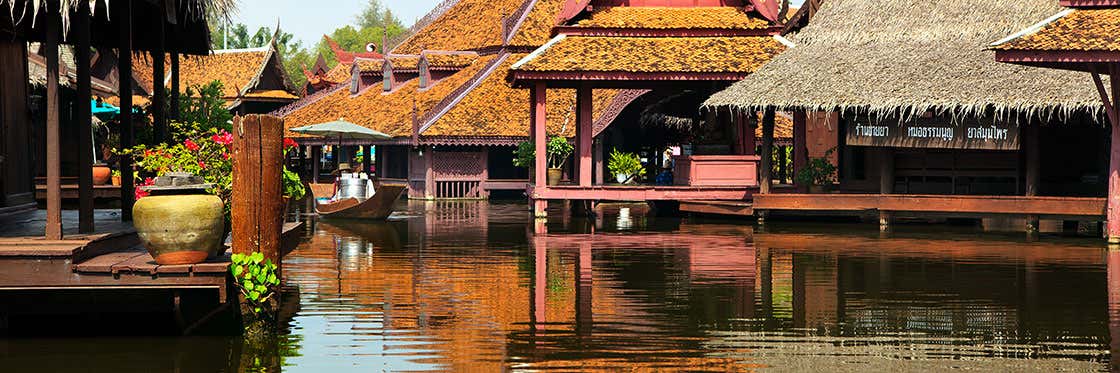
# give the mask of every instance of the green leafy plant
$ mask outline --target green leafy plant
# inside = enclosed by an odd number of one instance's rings
[[[794,181],[800,184],[815,185],[825,185],[834,183],[837,169],[831,162],[829,158],[835,150],[835,147],[825,152],[824,156],[819,158],[811,158],[805,168],[801,169],[797,174]]]
[[[212,127],[207,134],[194,136],[178,143],[153,146],[141,145],[119,152],[131,155],[136,160],[136,167],[153,177],[158,177],[170,172],[188,172],[201,177],[213,186],[208,192],[222,198],[228,216],[232,190],[232,171],[231,150],[233,138],[231,133]],[[151,184],[150,176],[137,186]],[[147,195],[137,189],[137,199]]]
[[[290,200],[299,200],[303,198],[306,192],[303,182],[298,174],[288,169],[286,165],[282,168],[282,196]],[[298,149],[299,144],[289,138],[285,138],[283,144],[283,150],[286,157],[289,152]]]
[[[535,154],[534,143],[527,141],[525,141],[518,144],[518,145],[514,152],[514,157],[512,161],[513,165],[517,167],[527,168],[532,167],[535,159]]]
[[[223,97],[223,84],[216,80],[206,84],[187,87],[184,94],[179,97],[179,120],[171,122],[171,134],[174,141],[179,142],[196,136],[200,133],[207,133],[216,130],[232,131],[232,114],[227,108],[227,104]]]
[[[111,177],[120,177],[121,175],[120,170],[112,170],[111,173]]]
[[[561,168],[567,159],[572,153],[574,149],[573,145],[565,138],[560,136],[554,136],[549,139],[546,146],[548,157],[548,164],[550,168]]]
[[[234,282],[245,298],[254,314],[258,314],[270,310],[270,301],[277,292],[280,281],[277,275],[277,266],[269,259],[265,259],[262,253],[254,252],[248,255],[236,253],[231,256],[231,262],[230,271],[236,281]]]
[[[633,153],[621,152],[616,149],[612,149],[608,162],[608,169],[612,175],[625,175],[629,178],[625,182],[644,176],[647,170],[642,166],[640,158],[637,154]]]

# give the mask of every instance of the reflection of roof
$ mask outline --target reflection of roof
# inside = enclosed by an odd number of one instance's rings
[[[1120,51],[1120,8],[1102,8],[1100,9],[1069,9],[1004,41],[992,46],[997,50],[1034,50],[1057,51]]]
[[[379,84],[368,88],[356,95],[351,95],[349,89],[341,89],[345,85],[339,85],[335,89],[308,97],[278,112],[285,120],[286,127],[290,128],[321,123],[336,120],[341,117],[353,123],[397,137],[411,136],[413,108],[415,104],[417,116],[422,116],[454,90],[481,71],[494,56],[485,56],[479,61],[423,91],[418,90],[417,79],[410,80],[391,93],[382,92]]]
[[[499,46],[503,44],[502,35],[502,18],[510,15],[527,0],[459,0],[438,18],[394,48],[392,52],[399,54],[420,54],[424,49],[439,50],[473,50],[491,46]]]
[[[513,88],[503,73],[492,73],[445,114],[422,132],[423,136],[486,136],[527,137],[529,129],[529,90]],[[574,135],[575,121],[575,89],[551,89],[546,93],[548,101],[547,115],[548,133],[553,134]],[[602,112],[610,101],[617,94],[618,90],[600,89],[594,91],[593,107],[595,116]],[[511,63],[524,55],[510,55],[496,70],[500,72],[507,71]]]
[[[515,66],[514,70],[538,72],[630,72],[651,73],[694,72],[698,73],[715,72],[750,73],[787,48],[773,37],[609,37],[559,36],[532,56]]]
[[[590,17],[580,21],[576,24],[581,27],[626,28],[670,29],[761,29],[769,27],[770,23],[765,19],[753,17],[741,8],[731,7],[642,7],[619,6],[617,7],[607,7],[592,13]]]

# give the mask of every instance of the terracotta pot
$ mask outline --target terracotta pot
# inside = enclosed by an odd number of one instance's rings
[[[216,256],[224,251],[222,243],[224,236],[224,223],[223,204],[220,198],[214,195],[194,194],[192,195],[160,195],[144,197],[137,201],[133,208],[133,223],[143,244],[158,264],[164,265],[200,263],[209,257]]]
[[[547,174],[547,185],[552,186],[559,185],[562,177],[563,173],[562,169],[556,168],[549,168]]]
[[[117,175],[113,175],[115,176],[111,176],[111,185],[116,186],[120,186],[121,184],[121,176]]]
[[[107,165],[92,165],[93,183],[95,185],[103,185],[108,184],[110,180],[111,170]]]

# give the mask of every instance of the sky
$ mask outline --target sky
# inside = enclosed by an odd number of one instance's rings
[[[305,0],[239,0],[239,11],[233,22],[244,23],[252,30],[262,26],[274,26],[279,19],[282,30],[291,33],[306,46],[314,45],[322,36],[345,24],[354,24],[354,17],[366,6],[367,0],[319,0],[310,2]],[[407,27],[433,9],[442,0],[382,0],[382,5],[389,7]],[[799,6],[804,0],[791,0],[793,6]]]
[[[319,0],[315,1],[297,0],[239,0],[239,11],[232,21],[245,24],[252,30],[262,26],[273,27],[279,19],[281,30],[291,33],[306,45],[314,45],[322,36],[345,24],[354,24],[354,17],[367,5],[368,0]],[[388,7],[406,26],[410,25],[433,9],[442,0],[382,0],[382,4]]]

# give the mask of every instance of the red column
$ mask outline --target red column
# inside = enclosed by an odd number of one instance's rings
[[[735,114],[736,120],[742,133],[741,137],[742,139],[742,154],[747,155],[755,155],[756,151],[756,146],[755,127],[748,119],[747,115],[739,113],[741,114]]]
[[[531,315],[535,327],[540,323],[546,322],[547,268],[547,238],[543,237],[533,237],[534,247],[534,280],[532,290],[532,311]]]
[[[1120,352],[1120,250],[1113,250],[1109,249],[1106,254],[1106,259],[1107,303],[1108,326],[1110,337],[1110,349],[1114,357]],[[1120,359],[1112,359],[1111,364],[1111,371],[1118,371],[1120,368]]]
[[[591,88],[586,86],[582,86],[577,89],[577,127],[578,173],[579,185],[582,187],[590,187],[592,184],[592,159],[591,155],[593,131],[593,102],[592,104],[593,93]]]
[[[546,87],[544,83],[537,82],[531,89],[531,110],[530,115],[533,139],[535,144],[535,159],[533,181],[535,194],[547,189],[547,152],[546,145],[547,141],[546,122],[547,111],[546,98]],[[546,216],[547,200],[535,199],[533,203],[534,209],[534,216],[540,218]]]
[[[1120,126],[1115,119],[1111,127],[1110,164],[1108,183],[1107,214],[1107,239],[1109,244],[1120,244]],[[1120,100],[1117,96],[1120,92],[1120,68],[1113,67],[1110,76],[1110,82],[1112,90],[1113,112],[1112,118],[1120,119],[1117,105],[1120,105]]]

